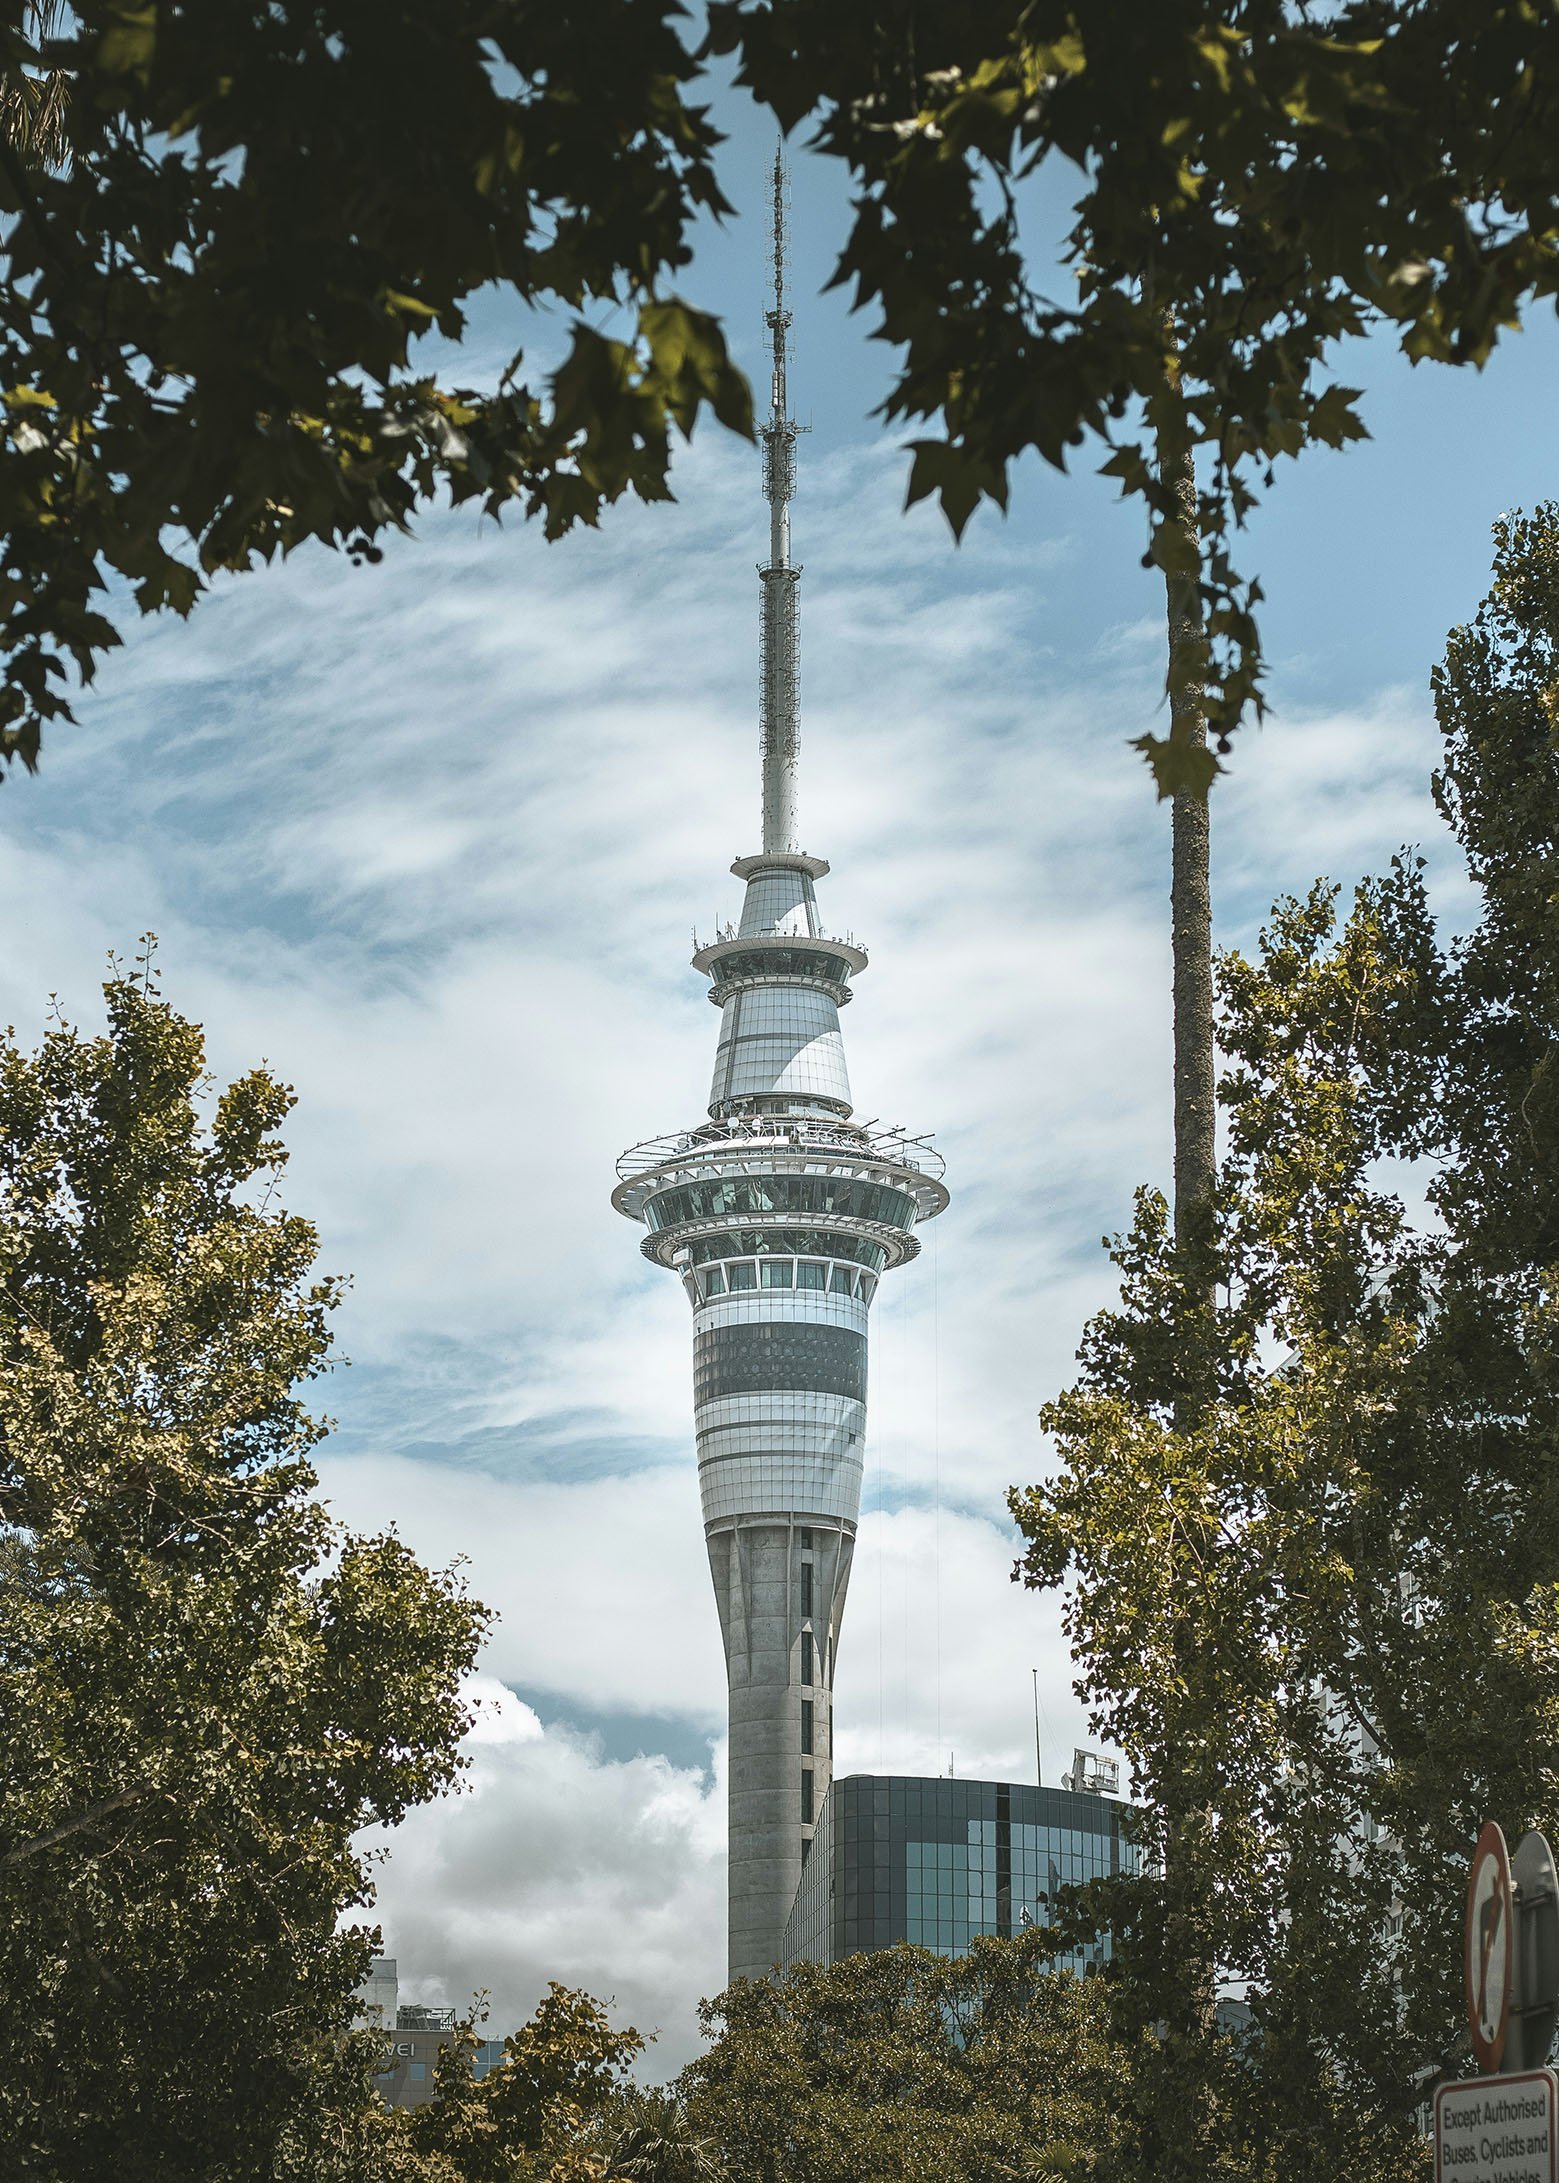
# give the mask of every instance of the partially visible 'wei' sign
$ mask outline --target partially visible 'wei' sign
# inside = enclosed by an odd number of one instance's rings
[[[1436,2183],[1559,2183],[1559,2088],[1553,2071],[1544,2069],[1520,2074],[1482,2076],[1440,2086],[1435,2105]]]

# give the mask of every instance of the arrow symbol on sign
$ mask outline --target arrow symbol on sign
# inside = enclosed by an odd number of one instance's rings
[[[1504,1909],[1503,1891],[1497,1886],[1481,1906],[1480,1917],[1481,1956],[1478,1991],[1478,2011],[1480,2021],[1491,2035],[1495,2027],[1487,2006],[1487,1987],[1489,1963],[1499,1932]]]

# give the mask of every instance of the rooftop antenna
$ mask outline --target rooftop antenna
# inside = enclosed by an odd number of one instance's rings
[[[776,147],[772,180],[773,216],[773,305],[766,314],[772,364],[770,417],[760,431],[764,449],[764,491],[770,505],[770,552],[768,564],[760,568],[760,714],[763,847],[764,853],[795,853],[799,848],[797,825],[797,784],[799,745],[799,570],[790,563],[789,507],[795,485],[795,440],[801,428],[790,414],[787,378],[790,313],[786,300],[788,176],[781,143]]]
[[[1040,1731],[1040,1716],[1038,1690],[1038,1671],[1036,1666],[1031,1671],[1033,1677],[1034,1725],[1036,1760],[1036,1785],[1042,1785],[1042,1769]]]

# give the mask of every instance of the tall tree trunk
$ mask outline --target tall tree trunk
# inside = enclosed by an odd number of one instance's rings
[[[1208,796],[1198,787],[1181,784],[1172,797],[1172,945],[1174,1069],[1174,1236],[1180,1254],[1193,1259],[1206,1245],[1206,1226],[1216,1181],[1213,1002]],[[1186,672],[1204,634],[1196,576],[1168,574],[1166,578],[1172,741],[1205,752],[1208,734],[1201,687]],[[1191,447],[1167,448],[1160,434],[1161,473],[1177,504],[1179,527],[1193,551],[1197,544],[1195,466]]]
[[[1204,780],[1178,784],[1172,795],[1172,964],[1174,1069],[1173,1234],[1183,1287],[1178,1342],[1180,1370],[1174,1421],[1179,1432],[1195,1432],[1206,1407],[1215,1292],[1210,1253],[1216,1162],[1209,800]],[[1211,1928],[1215,1824],[1188,1745],[1165,1774],[1165,2027],[1153,2118],[1161,2183],[1200,2183],[1214,2160],[1217,2129],[1215,2079],[1216,1951]],[[1157,445],[1160,475],[1176,503],[1174,517],[1190,562],[1189,573],[1166,573],[1171,741],[1205,753],[1208,733],[1200,675],[1203,620],[1198,581],[1199,545],[1193,448],[1183,432],[1160,430]],[[1192,1610],[1179,1616],[1175,1641],[1184,1680],[1193,1681],[1200,1637]],[[1199,1550],[1211,1554],[1216,1542],[1204,1537]]]

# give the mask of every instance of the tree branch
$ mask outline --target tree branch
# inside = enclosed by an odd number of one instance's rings
[[[47,1833],[17,1845],[0,1855],[0,1867],[8,1867],[23,1861],[94,1825],[109,1814],[141,1800],[150,1793],[150,1784],[142,1782],[121,1790],[85,1810]]]

